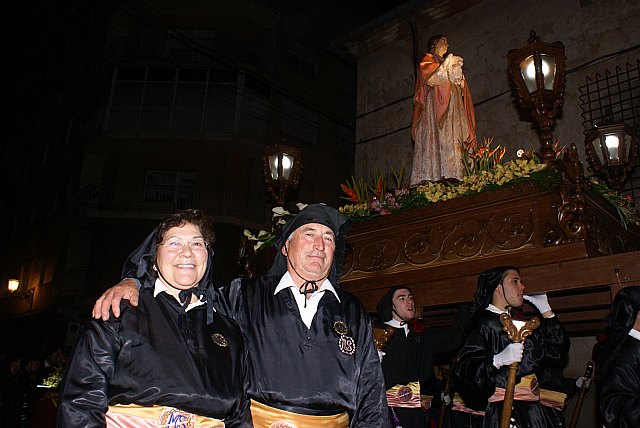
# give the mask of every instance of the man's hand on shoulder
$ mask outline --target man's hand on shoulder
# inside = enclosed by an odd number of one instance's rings
[[[116,318],[120,316],[120,303],[122,299],[128,300],[132,306],[137,306],[139,293],[136,281],[132,279],[124,279],[121,282],[105,291],[98,299],[94,305],[92,312],[93,318],[106,321],[110,318],[110,310]]]

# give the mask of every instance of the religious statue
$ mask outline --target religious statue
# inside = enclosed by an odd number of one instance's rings
[[[415,185],[427,181],[437,181],[450,178],[461,180],[465,170],[461,154],[461,143],[472,143],[475,139],[475,117],[471,95],[464,75],[462,71],[463,59],[448,52],[448,41],[445,35],[439,34],[429,40],[429,50],[419,63],[417,75],[412,122],[412,136],[414,143],[414,153],[410,184]]]

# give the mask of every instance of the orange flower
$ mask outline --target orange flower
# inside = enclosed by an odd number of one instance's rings
[[[379,176],[377,181],[376,184],[375,193],[378,198],[378,199],[382,199],[382,194],[385,189],[383,187],[383,177],[381,176]]]
[[[340,184],[341,188],[342,189],[344,193],[348,195],[348,197],[342,197],[345,199],[351,202],[358,202],[356,191],[344,184]]]

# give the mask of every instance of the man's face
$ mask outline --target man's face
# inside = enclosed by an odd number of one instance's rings
[[[502,309],[508,305],[515,307],[521,307],[523,304],[523,296],[525,288],[518,272],[514,270],[508,270],[503,280],[502,285],[498,285],[494,294],[494,305]]]
[[[317,281],[326,278],[333,263],[335,248],[335,238],[332,230],[328,227],[324,225],[316,223],[310,223],[302,226],[295,230],[282,248],[282,252],[289,260],[287,267],[290,274],[298,284],[298,278],[303,277],[302,279]]]
[[[415,306],[412,295],[408,289],[399,289],[394,292],[392,299],[392,304],[395,312],[392,311],[393,318],[399,321],[409,321],[415,317]]]

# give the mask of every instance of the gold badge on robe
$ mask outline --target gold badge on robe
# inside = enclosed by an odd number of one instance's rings
[[[213,333],[211,337],[214,343],[217,345],[221,347],[225,347],[229,346],[227,339],[221,334],[219,333]]]

